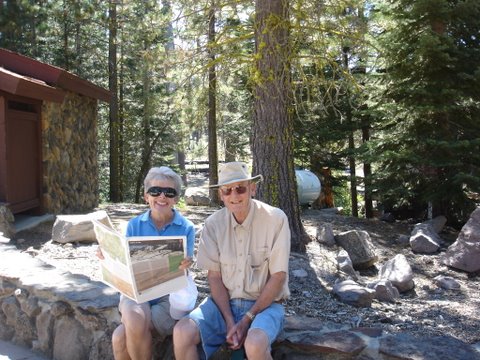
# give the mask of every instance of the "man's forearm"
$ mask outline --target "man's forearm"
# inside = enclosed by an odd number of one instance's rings
[[[255,315],[272,304],[277,296],[282,290],[286,279],[286,272],[278,272],[271,275],[264,287],[255,303],[249,311],[254,315]]]
[[[235,323],[234,322],[233,315],[231,311],[229,294],[227,289],[224,285],[221,277],[221,273],[209,271],[208,275],[208,279],[212,298],[219,309],[227,325],[231,325]]]

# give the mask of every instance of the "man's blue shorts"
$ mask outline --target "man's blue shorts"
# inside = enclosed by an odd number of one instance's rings
[[[191,319],[196,323],[200,333],[201,343],[199,346],[199,354],[201,359],[208,359],[226,340],[226,324],[220,311],[213,300],[209,297],[202,302],[199,306],[186,316]],[[271,345],[283,329],[285,312],[283,305],[277,303],[273,303],[268,307],[257,314],[249,329],[260,329],[265,332],[268,337]],[[239,322],[248,310],[252,307],[255,302],[254,300],[238,299],[231,299],[230,305],[235,322]]]

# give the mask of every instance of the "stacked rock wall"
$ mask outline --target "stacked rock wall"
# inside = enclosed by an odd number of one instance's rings
[[[120,320],[117,308],[118,295],[104,284],[93,281],[82,275],[74,275],[60,271],[32,257],[26,253],[22,253],[12,246],[0,244],[0,338],[32,349],[52,359],[61,360],[89,359],[94,360],[113,359],[111,347],[111,333]]]
[[[43,200],[45,211],[56,214],[63,213],[81,213],[91,210],[98,205],[98,176],[97,153],[97,100],[70,92],[68,92],[62,104],[47,102],[43,102],[42,113]]]

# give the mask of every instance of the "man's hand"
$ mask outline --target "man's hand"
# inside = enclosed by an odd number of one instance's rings
[[[232,327],[231,327],[227,333],[226,341],[229,345],[229,349],[236,350],[242,347],[246,337],[251,322],[245,315],[241,320]]]

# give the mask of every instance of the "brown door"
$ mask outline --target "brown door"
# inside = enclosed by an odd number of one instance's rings
[[[13,213],[18,213],[26,210],[35,209],[40,210],[41,204],[41,148],[40,143],[41,139],[40,114],[40,103],[38,102],[12,98],[7,100],[6,124],[7,182],[7,197],[6,201],[10,204],[10,208]]]

